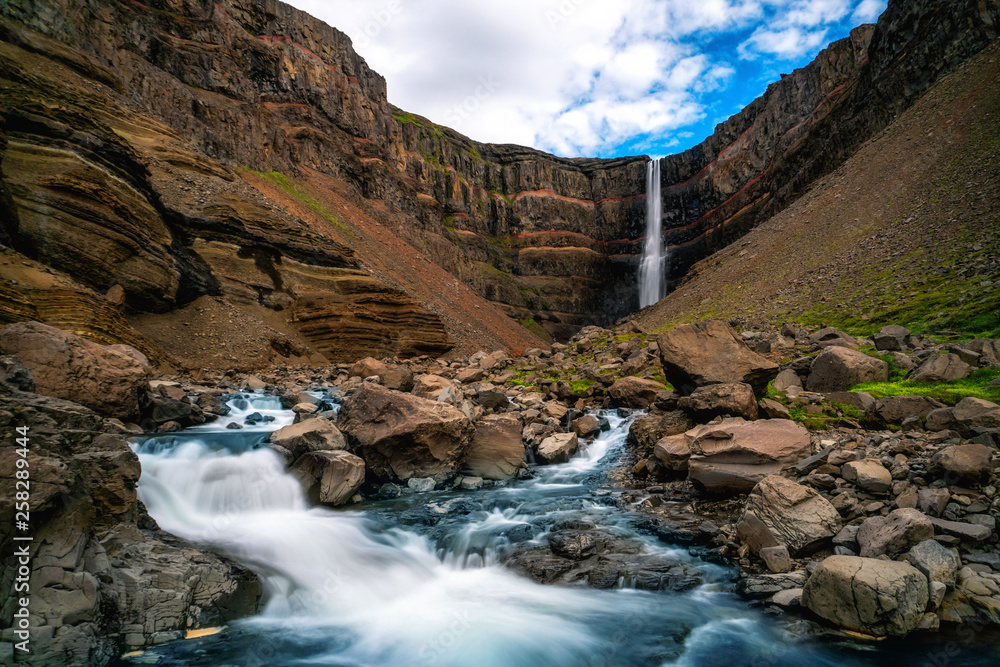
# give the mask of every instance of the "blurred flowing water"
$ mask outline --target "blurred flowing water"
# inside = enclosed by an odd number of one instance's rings
[[[368,503],[346,512],[308,506],[300,487],[276,454],[261,445],[268,432],[293,420],[273,397],[246,396],[228,401],[234,412],[215,423],[135,444],[143,469],[138,494],[162,529],[235,558],[258,573],[265,586],[265,607],[258,616],[234,623],[216,635],[158,646],[128,660],[130,664],[238,666],[331,665],[566,666],[666,665],[735,667],[739,665],[1000,665],[1000,653],[994,648],[961,649],[934,663],[941,646],[913,641],[869,645],[815,640],[802,631],[802,621],[774,619],[732,594],[732,570],[697,559],[687,549],[664,543],[643,527],[649,523],[618,506],[604,474],[620,456],[631,421],[607,412],[611,428],[566,464],[535,468],[535,478],[471,492],[437,492]],[[553,527],[568,520],[594,523],[606,532],[639,541],[645,553],[667,555],[696,569],[703,583],[682,593],[637,591],[624,581],[613,591],[578,586],[544,586],[510,572],[497,562],[499,554],[513,543],[542,544]],[[272,415],[275,420],[242,430],[226,430],[224,425],[254,412]]]

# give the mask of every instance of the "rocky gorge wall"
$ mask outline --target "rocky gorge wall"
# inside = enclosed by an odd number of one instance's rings
[[[452,277],[536,331],[564,335],[586,322],[609,323],[637,309],[635,278],[644,232],[645,156],[608,160],[559,158],[525,147],[483,144],[390,105],[384,79],[368,67],[343,33],[281,2],[251,0],[130,2],[67,0],[11,0],[3,4],[4,111],[2,171],[6,230],[13,246],[101,294],[116,283],[124,289],[124,306],[137,312],[169,312],[209,295],[292,314],[294,344],[344,360],[372,343],[393,354],[439,353],[451,346],[459,325],[480,320],[476,311],[450,312],[434,286]],[[672,248],[671,278],[681,279],[688,267],[784,207],[886,125],[940,76],[995,38],[999,11],[995,0],[892,2],[877,26],[864,26],[824,50],[813,63],[784,77],[697,147],[663,160],[664,232]],[[357,227],[357,210],[380,226],[372,235],[393,234],[441,270],[419,285],[408,282],[408,272],[378,265],[376,246]],[[525,347],[535,339],[512,323],[496,321],[487,327],[498,344]],[[350,313],[357,335],[350,344],[332,342],[344,312]],[[252,174],[267,175],[296,202],[265,192]],[[389,291],[393,316],[365,306]],[[326,195],[337,196],[343,207],[327,206]]]

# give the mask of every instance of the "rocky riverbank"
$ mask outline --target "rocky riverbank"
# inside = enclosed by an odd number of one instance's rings
[[[176,377],[156,377],[140,354],[126,346],[102,346],[44,325],[25,323],[0,329],[0,351],[4,356],[2,407],[5,423],[32,426],[36,460],[32,478],[43,492],[35,501],[33,529],[51,535],[33,551],[34,627],[47,628],[45,660],[57,656],[101,662],[121,651],[180,637],[183,632],[255,612],[261,591],[254,575],[224,558],[190,547],[158,530],[134,495],[140,467],[125,437],[163,434],[215,420],[220,428],[237,431],[267,418],[259,414],[229,413],[225,403],[246,392],[273,394],[296,415],[295,422],[270,434],[268,445],[281,455],[312,503],[335,506],[443,489],[459,492],[517,483],[541,466],[565,462],[609,427],[599,408],[632,416],[628,450],[614,478],[620,507],[648,514],[650,529],[666,539],[696,544],[700,554],[740,567],[739,593],[779,611],[805,616],[823,627],[878,637],[1000,621],[1000,565],[995,522],[1000,513],[994,462],[1000,442],[1000,405],[981,398],[946,393],[948,387],[991,395],[1000,363],[1000,341],[944,341],[889,326],[871,339],[857,339],[835,329],[737,332],[728,322],[708,321],[652,337],[627,324],[614,331],[589,326],[567,344],[527,351],[524,357],[482,352],[457,362],[425,357],[406,360],[365,358],[351,364],[276,368],[256,375],[211,371]],[[585,522],[556,526],[543,545],[515,546],[500,555],[509,567],[539,582],[614,587],[624,578],[640,588],[683,590],[699,582],[683,563],[643,554],[640,545]],[[860,383],[899,381],[903,372],[928,395],[882,396],[848,390]]]

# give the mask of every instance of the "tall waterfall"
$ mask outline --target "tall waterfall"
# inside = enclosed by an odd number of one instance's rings
[[[660,166],[659,160],[654,159],[647,164],[646,191],[646,233],[644,251],[639,273],[640,307],[645,307],[654,304],[664,297],[666,292],[666,262],[667,256],[662,247],[662,216]]]

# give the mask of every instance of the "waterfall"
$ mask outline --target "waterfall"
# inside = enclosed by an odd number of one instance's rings
[[[640,308],[654,304],[666,295],[666,263],[667,255],[662,248],[662,214],[660,168],[659,160],[651,160],[647,166],[646,189],[646,233],[644,251],[639,270]]]

